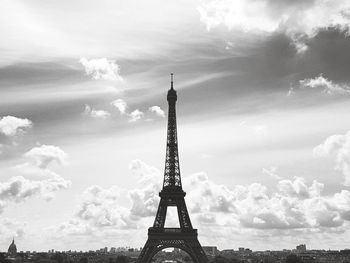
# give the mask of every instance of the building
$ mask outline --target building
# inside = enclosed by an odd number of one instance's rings
[[[305,244],[301,244],[297,246],[296,247],[296,252],[299,253],[306,252],[306,245]]]
[[[217,256],[218,254],[218,250],[216,246],[202,246],[203,249],[206,254],[206,255],[211,256]]]
[[[15,244],[14,239],[13,240],[8,249],[8,256],[11,257],[16,257],[17,253],[17,248]]]

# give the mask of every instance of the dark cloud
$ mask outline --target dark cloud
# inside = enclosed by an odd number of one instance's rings
[[[3,89],[10,86],[26,85],[35,84],[54,83],[73,82],[73,81],[77,82],[81,81],[85,79],[83,71],[77,65],[73,64],[68,61],[57,61],[53,62],[19,63],[6,66],[0,68],[0,82]]]
[[[250,113],[275,108],[293,108],[315,104],[314,100],[308,102],[306,98],[285,98],[291,86],[297,86],[302,79],[313,78],[322,74],[336,83],[350,81],[347,71],[350,65],[350,44],[346,31],[334,27],[320,30],[315,36],[309,37],[305,36],[299,37],[308,48],[303,52],[299,53],[294,39],[283,31],[261,36],[246,36],[230,37],[227,31],[210,32],[206,38],[195,43],[189,41],[186,45],[173,50],[173,55],[158,58],[150,57],[139,60],[131,59],[117,61],[121,66],[123,75],[128,83],[137,83],[138,87],[126,89],[122,97],[126,99],[130,108],[145,111],[152,105],[158,105],[164,109],[168,108],[165,97],[169,84],[169,72],[175,72],[175,86],[179,91],[179,114],[183,116],[196,116],[197,119],[206,118],[210,115]],[[39,104],[35,101],[26,101],[15,104],[0,105],[1,112],[33,120],[37,129],[58,126],[81,118],[85,103],[99,109],[111,112],[113,117],[111,121],[88,132],[99,132],[109,125],[123,125],[112,121],[115,117],[109,103],[119,96],[103,93],[94,95],[83,94],[72,97],[61,96],[55,100],[44,100]],[[53,91],[61,89],[60,83],[80,82],[82,86],[86,85],[83,69],[77,61],[73,61],[15,65],[0,69],[0,76],[3,82],[13,81],[13,86],[17,83],[35,83],[38,87],[45,82],[53,84],[46,89]],[[82,125],[69,127],[69,135],[85,132]],[[24,87],[29,92],[36,92],[36,87]],[[326,98],[321,98],[317,103],[329,103]],[[230,48],[226,49],[227,41],[232,42]],[[92,81],[97,85],[98,81]]]
[[[305,74],[299,74],[302,76],[308,74],[308,77],[323,73],[331,79],[337,81],[350,81],[349,69],[350,65],[350,39],[347,30],[343,30],[335,27],[331,27],[320,30],[314,37],[309,39],[307,43],[309,48],[306,52],[302,59],[303,70],[305,70]]]

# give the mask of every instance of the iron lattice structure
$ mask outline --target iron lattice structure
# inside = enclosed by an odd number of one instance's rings
[[[169,247],[173,247],[181,249],[188,253],[195,263],[207,263],[208,260],[198,240],[197,229],[193,229],[184,198],[186,194],[182,188],[179,162],[177,134],[176,113],[176,108],[177,94],[173,87],[173,74],[171,74],[171,87],[167,95],[167,99],[169,107],[168,114],[167,143],[165,169],[164,175],[163,188],[159,194],[160,201],[153,226],[148,229],[148,239],[139,256],[137,263],[150,263],[154,255],[158,252]],[[165,228],[165,223],[168,206],[173,206],[177,207],[180,228]]]

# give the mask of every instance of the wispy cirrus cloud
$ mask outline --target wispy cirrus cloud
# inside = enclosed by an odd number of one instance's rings
[[[314,78],[310,78],[301,80],[299,81],[300,87],[300,88],[307,89],[319,89],[323,93],[331,95],[339,94],[343,95],[348,94],[350,94],[350,88],[348,85],[344,84],[338,84],[320,74],[320,75]]]
[[[262,173],[267,175],[275,179],[280,180],[283,178],[281,177],[277,174],[277,167],[273,166],[269,168],[262,168]]]

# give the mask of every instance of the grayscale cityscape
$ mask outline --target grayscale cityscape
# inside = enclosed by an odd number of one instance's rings
[[[73,262],[144,263],[350,263],[350,1],[346,0],[152,0],[148,1],[96,0],[4,0],[0,7],[0,263],[69,263]]]

